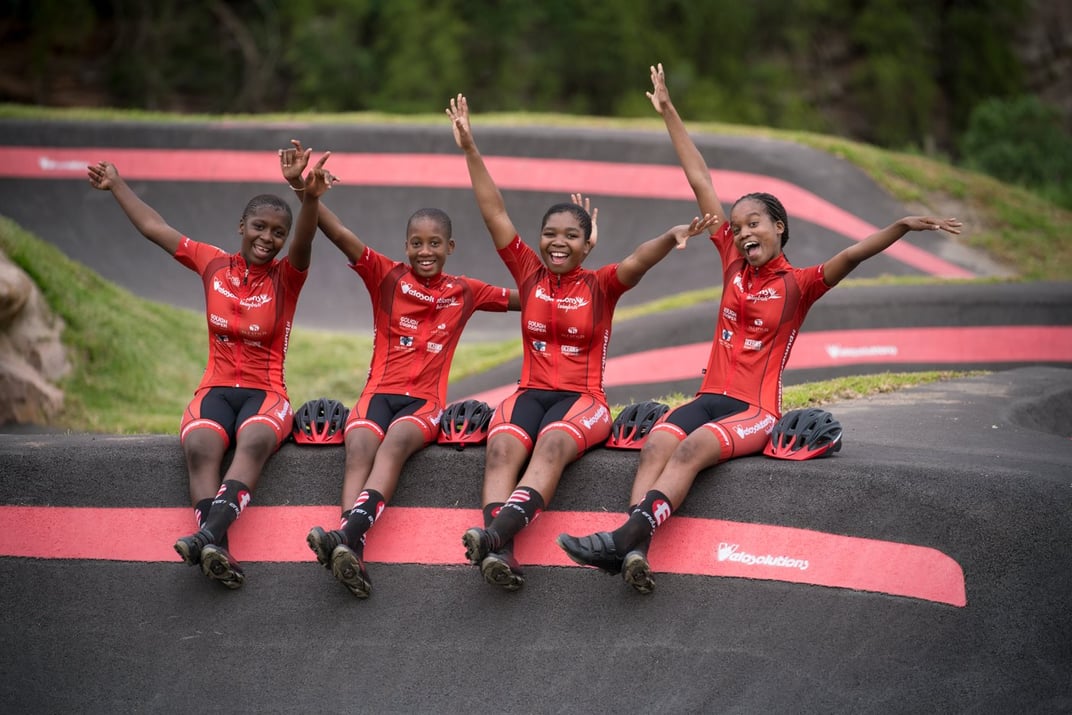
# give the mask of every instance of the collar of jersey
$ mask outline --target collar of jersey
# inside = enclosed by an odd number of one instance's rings
[[[437,289],[448,279],[448,275],[441,271],[440,273],[430,279],[426,279],[416,274],[411,265],[409,268],[409,273],[414,281],[427,288],[433,289]]]
[[[255,264],[249,263],[239,251],[234,254],[232,254],[233,265],[240,271],[247,271],[252,274],[265,273],[269,271],[276,260],[275,258],[264,264]]]
[[[780,254],[755,270],[756,274],[761,276],[788,271],[792,269],[792,266],[789,262],[784,253]],[[746,261],[746,267],[751,268],[749,267]]]

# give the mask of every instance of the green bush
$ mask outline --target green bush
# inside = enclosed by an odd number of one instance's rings
[[[1009,99],[992,99],[982,102],[971,114],[968,128],[961,138],[962,163],[969,168],[986,173],[1003,181],[1029,187],[1068,208],[1072,208],[1072,139],[1063,129],[1059,112],[1034,96],[1021,96]]]

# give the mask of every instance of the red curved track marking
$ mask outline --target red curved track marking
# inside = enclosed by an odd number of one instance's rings
[[[272,151],[181,150],[171,149],[5,147],[0,150],[0,177],[29,178],[85,178],[85,166],[105,158],[119,166],[125,178],[140,180],[212,182],[281,182],[278,163]],[[486,157],[486,162],[501,189],[569,193],[582,186],[587,194],[694,201],[693,195],[678,166],[536,158]],[[333,152],[330,161],[332,170],[347,185],[459,188],[470,188],[467,170],[460,156],[445,154],[364,154]],[[769,176],[731,171],[712,171],[722,201],[729,203],[748,192],[765,191],[778,195],[793,217],[808,221],[853,240],[859,241],[879,229],[797,185]],[[898,242],[883,253],[928,274],[952,278],[971,278],[975,274],[905,242]]]
[[[806,332],[798,334],[786,369],[824,368],[871,363],[900,365],[925,364],[1059,363],[1072,361],[1072,326],[983,326],[979,327],[928,327]],[[699,386],[702,370],[706,365],[711,343],[704,342],[640,352],[609,359],[606,364],[605,385],[609,387],[623,385],[650,384],[695,378]],[[466,397],[497,404],[516,390],[516,383]]]
[[[773,580],[891,594],[959,606],[966,606],[965,579],[960,565],[944,553],[927,547],[776,526],[677,516],[662,526],[650,552],[651,563],[658,572]],[[195,529],[191,508],[106,508],[1,506],[0,511],[0,556],[66,559],[90,559],[150,562],[179,560],[172,547],[175,538]],[[392,507],[386,510],[368,536],[366,555],[369,562],[439,565],[466,564],[460,538],[466,528],[481,522],[478,509]],[[256,562],[314,561],[304,539],[312,524],[333,526],[339,514],[336,507],[249,507],[229,532],[231,550],[240,560]],[[542,566],[575,566],[553,541],[558,533],[582,534],[615,528],[624,515],[601,512],[550,512],[545,512],[516,539],[517,556],[523,563]]]

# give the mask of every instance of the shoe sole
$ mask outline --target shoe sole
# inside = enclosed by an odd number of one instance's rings
[[[480,565],[489,552],[482,547],[481,530],[475,528],[471,528],[464,533],[462,537],[462,542],[466,549],[466,557],[473,565]]]
[[[186,541],[179,539],[174,545],[174,549],[180,556],[184,563],[190,566],[197,566],[200,562],[200,553],[194,554],[189,545]]]
[[[524,584],[524,577],[513,569],[506,561],[490,554],[481,561],[481,573],[486,582],[508,591],[518,591]]]
[[[362,572],[362,564],[355,553],[347,547],[341,545],[333,551],[331,562],[331,569],[334,576],[337,580],[348,588],[355,597],[365,599],[371,595],[371,583]]]
[[[207,545],[201,552],[201,571],[207,577],[218,582],[227,588],[233,590],[241,588],[244,583],[244,574],[228,556],[225,552],[218,548]]]
[[[327,551],[325,540],[327,536],[327,532],[321,527],[314,527],[307,535],[307,543],[309,547],[314,553],[319,564],[329,569],[331,568],[331,552]]]
[[[651,594],[655,587],[651,567],[644,554],[638,551],[631,551],[624,557],[622,575],[625,582],[641,594]]]

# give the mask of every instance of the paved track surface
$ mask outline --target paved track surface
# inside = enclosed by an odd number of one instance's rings
[[[846,428],[844,451],[827,460],[792,464],[750,456],[708,471],[652,548],[659,587],[650,598],[632,593],[619,580],[555,561],[552,525],[596,529],[625,505],[636,453],[595,450],[570,468],[550,510],[518,544],[529,566],[527,587],[515,595],[493,591],[464,563],[456,532],[416,531],[385,519],[369,540],[374,596],[358,603],[302,551],[307,508],[326,520],[334,515],[343,458],[339,449],[285,446],[271,462],[253,506],[235,526],[235,555],[247,560],[248,585],[226,592],[167,555],[188,514],[183,459],[175,436],[0,434],[0,612],[0,708],[5,712],[624,712],[1072,712],[1072,369],[1041,364],[829,406]],[[1,212],[138,294],[199,309],[189,275],[135,235],[115,207],[71,173],[55,179],[1,178]],[[1069,325],[1066,284],[1032,287],[839,289],[816,305],[809,329],[933,326]],[[3,123],[9,146],[265,149],[295,136],[337,152],[452,152],[449,135],[431,129],[323,127],[155,128]],[[853,168],[817,153],[780,143],[712,137],[700,140],[713,165],[772,175],[800,185],[871,224],[880,225],[906,213]],[[400,245],[405,217],[419,205],[441,205],[452,214],[461,244],[450,268],[500,282],[470,194],[459,188],[407,190],[391,187],[332,192],[333,205],[375,246]],[[449,525],[476,519],[483,452],[433,447],[413,458],[393,504],[395,512]],[[487,154],[672,164],[674,158],[660,133],[487,130],[481,144]],[[226,246],[245,198],[276,185],[139,182],[137,189],[172,222]],[[605,260],[695,211],[689,201],[600,200]],[[710,339],[711,306],[697,306],[669,320],[637,319],[615,328],[616,354]],[[904,552],[920,550],[954,565],[963,602],[895,594],[891,587],[841,586],[900,575]],[[366,329],[362,288],[324,241],[314,256],[317,292],[304,294],[299,322],[317,324],[317,307],[342,294],[353,299],[352,329]],[[713,257],[656,267],[630,298],[635,301],[710,284],[718,270]],[[799,265],[823,260],[848,240],[802,221],[794,224],[790,256]],[[730,550],[809,561],[803,576],[773,567],[730,571]],[[554,194],[508,192],[507,203],[529,236]],[[976,275],[1001,270],[946,240],[919,243]],[[884,257],[864,264],[859,275],[919,272]],[[473,326],[477,337],[516,334],[516,324]],[[824,558],[837,558],[830,585],[817,585]],[[703,567],[670,573],[681,551]],[[933,575],[905,572],[909,592]],[[502,385],[495,376],[454,391]],[[839,545],[833,554],[815,549],[824,538]],[[116,542],[136,544],[123,558]],[[755,542],[736,538],[754,526]]]

